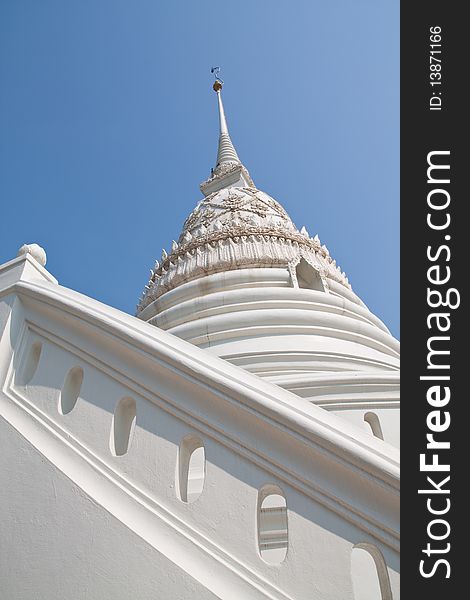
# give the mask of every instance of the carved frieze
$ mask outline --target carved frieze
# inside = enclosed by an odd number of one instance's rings
[[[327,278],[332,279],[349,288],[349,282],[331,258],[326,246],[322,246],[318,237],[310,238],[306,229],[298,230],[283,207],[270,196],[254,187],[228,187],[211,194],[200,201],[186,220],[178,242],[173,242],[170,253],[163,251],[161,259],[155,266],[138,308],[138,313],[164,293],[191,279],[221,271],[252,267],[283,266],[295,265],[302,257],[321,274],[325,289],[328,290]]]

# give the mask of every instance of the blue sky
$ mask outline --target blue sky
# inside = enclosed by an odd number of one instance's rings
[[[233,142],[258,187],[281,202],[299,228],[305,224],[311,235],[317,234],[347,274],[354,290],[398,337],[399,324],[399,0],[312,0],[285,2],[274,0],[203,1],[111,0],[0,0],[0,263],[13,258],[22,243],[41,243],[48,255],[47,267],[60,283],[132,314],[153,263],[179,234],[183,221],[201,197],[198,186],[211,172],[217,149],[217,110],[209,67],[221,64],[226,111]]]

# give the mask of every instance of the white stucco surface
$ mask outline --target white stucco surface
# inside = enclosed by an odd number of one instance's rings
[[[0,470],[3,484],[0,488],[0,510],[2,517],[2,537],[0,548],[1,597],[7,600],[88,600],[92,598],[120,600],[139,599],[209,600],[217,597],[144,541],[94,501],[46,459],[7,423],[0,417]]]
[[[83,565],[90,564],[82,552],[89,538],[81,519],[89,520],[115,550],[107,564],[107,581],[120,580],[125,569],[119,558],[130,548],[145,555],[139,563],[143,578],[162,586],[161,572],[174,573],[182,588],[160,594],[165,600],[199,587],[224,600],[253,599],[353,599],[352,550],[358,545],[373,549],[382,578],[398,600],[399,538],[398,453],[394,447],[354,424],[262,378],[163,330],[62,287],[28,253],[0,267],[0,414],[9,424],[9,435],[2,435],[2,502],[9,519],[1,534],[7,542],[2,559],[2,575],[14,568],[18,582],[37,581],[29,566],[38,560],[44,578],[53,586],[60,560],[46,546],[65,559],[75,557],[62,569],[78,569],[70,579],[79,582]],[[258,534],[269,543],[271,524],[259,526],[262,490],[273,490],[285,499],[286,515],[272,534],[287,550],[280,564],[269,564],[260,553]],[[199,443],[204,446],[204,464],[192,470],[183,466]],[[96,583],[87,571],[88,598],[102,599],[104,579]],[[191,476],[190,499],[182,493],[181,478]],[[95,563],[99,566],[104,549],[98,544]],[[56,523],[68,535],[57,538]]]

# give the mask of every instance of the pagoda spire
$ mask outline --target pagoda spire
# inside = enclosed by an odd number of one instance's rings
[[[217,157],[215,167],[211,170],[211,174],[209,178],[201,184],[200,188],[204,195],[206,196],[221,189],[232,187],[254,187],[254,184],[247,170],[240,160],[230,137],[222,99],[221,91],[223,86],[223,82],[218,76],[220,69],[218,66],[211,69],[215,77],[213,88],[217,95],[219,118],[219,137]]]
[[[222,87],[222,83],[218,78],[214,83],[213,88],[217,95],[219,114],[219,141],[216,165],[216,167],[225,162],[233,162],[240,163],[240,160],[229,135],[227,123],[221,93]]]

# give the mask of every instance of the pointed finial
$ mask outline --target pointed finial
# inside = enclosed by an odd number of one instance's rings
[[[216,163],[214,168],[211,169],[211,174],[208,180],[202,183],[200,187],[205,196],[225,187],[246,187],[255,186],[248,172],[240,160],[230,137],[227,124],[222,98],[221,91],[224,83],[220,76],[220,67],[216,66],[211,68],[211,72],[214,76],[215,80],[212,86],[217,95],[219,118],[219,139]]]
[[[219,113],[219,145],[217,157],[216,167],[225,162],[230,162],[241,163],[229,135],[222,99],[221,92],[223,85],[223,81],[219,78],[220,67],[211,67],[211,73],[215,76],[215,81],[213,85],[213,89],[217,94]]]

